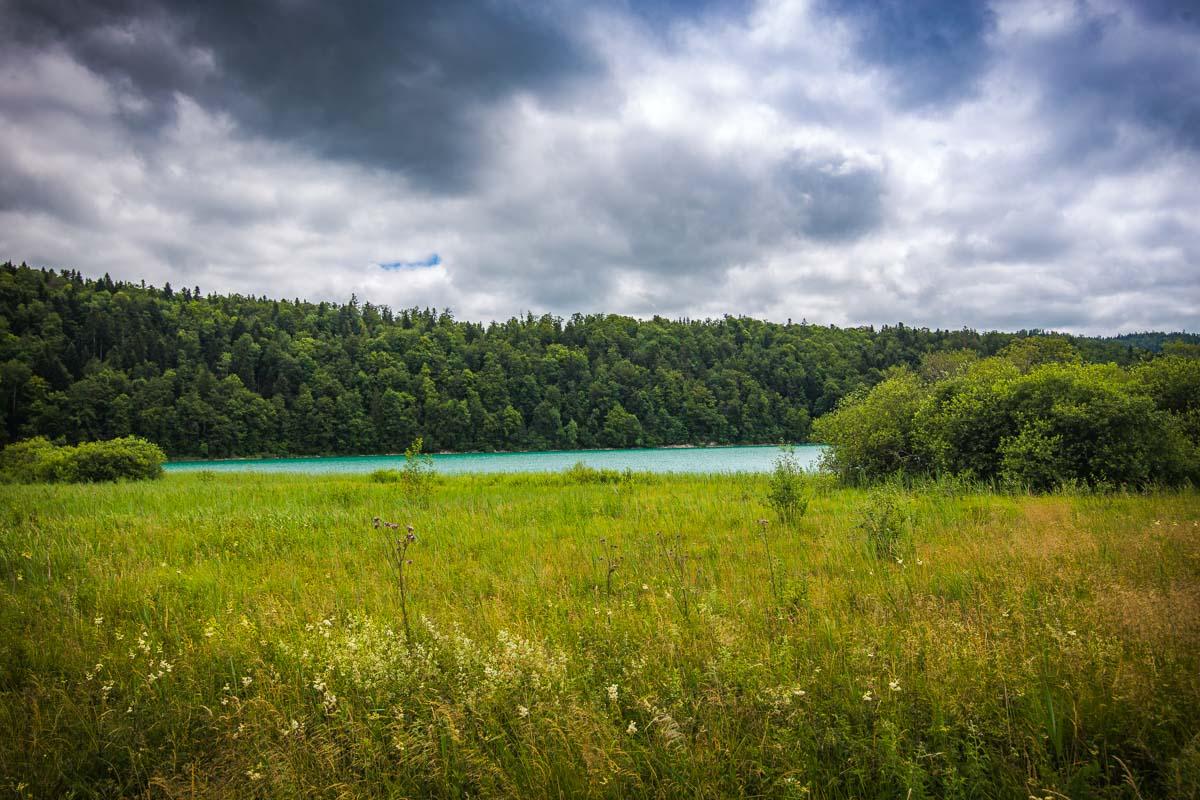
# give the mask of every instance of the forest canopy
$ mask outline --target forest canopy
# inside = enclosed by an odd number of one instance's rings
[[[1039,332],[989,333],[896,326],[845,328],[727,316],[711,320],[637,319],[618,315],[533,316],[485,324],[454,319],[450,312],[416,308],[397,311],[353,298],[343,304],[202,293],[199,288],[157,287],[7,263],[0,270],[0,444],[41,435],[61,445],[139,435],[176,457],[400,452],[420,435],[431,450],[503,450],[806,441],[812,420],[881,382],[895,368],[945,374],[1025,340],[1046,340]],[[1083,363],[1139,364],[1163,347],[1195,347],[1195,335],[1142,334],[1131,340],[1051,336],[1052,347],[1069,348]]]

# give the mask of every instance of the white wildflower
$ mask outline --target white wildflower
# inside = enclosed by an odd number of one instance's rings
[[[902,691],[900,684],[897,680],[891,680],[889,683],[889,689],[893,692],[898,692]]]
[[[619,690],[617,684],[612,684],[607,687],[607,694],[610,701],[614,703],[618,701]]]
[[[628,725],[626,730],[626,734],[633,735],[637,733],[638,729],[636,722],[631,720]]]
[[[522,718],[527,718],[530,712],[528,707],[520,704],[517,708],[518,715]]]

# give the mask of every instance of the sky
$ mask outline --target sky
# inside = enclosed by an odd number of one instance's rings
[[[330,3],[323,0],[0,0],[0,259],[204,290],[260,295],[451,309],[458,318],[485,321],[526,313],[612,313],[700,318],[729,314],[840,325],[885,324],[1008,330],[1034,327],[1098,335],[1143,330],[1200,330],[1200,5],[1195,1],[769,0],[745,1],[419,0]]]

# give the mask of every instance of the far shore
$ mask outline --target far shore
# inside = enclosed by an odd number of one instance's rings
[[[649,450],[724,449],[735,448],[760,447],[777,448],[783,446],[778,443],[760,443],[726,444],[708,443],[710,444],[677,444],[632,448],[580,448],[568,450],[466,451],[436,451],[422,455],[441,456],[461,456],[490,455],[494,456],[544,454],[609,452],[631,452]],[[187,458],[169,459],[168,464],[224,463],[231,462],[275,460],[306,460],[356,458],[404,458],[405,452],[399,452],[343,455],[275,455],[237,456],[211,459],[199,458]],[[792,443],[795,447],[819,446],[819,442]]]

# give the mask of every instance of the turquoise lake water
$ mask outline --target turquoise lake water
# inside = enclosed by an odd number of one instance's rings
[[[582,462],[594,468],[669,473],[769,472],[780,451],[776,446],[743,446],[738,447],[680,448],[659,448],[624,450],[553,451],[549,452],[453,454],[432,456],[435,471],[445,474],[510,472],[557,472]],[[398,469],[404,466],[403,455],[387,456],[325,457],[189,462],[173,462],[165,465],[168,472],[197,470],[322,473],[364,473],[387,468]],[[818,445],[802,445],[795,448],[796,457],[802,466],[813,467],[824,448]]]

